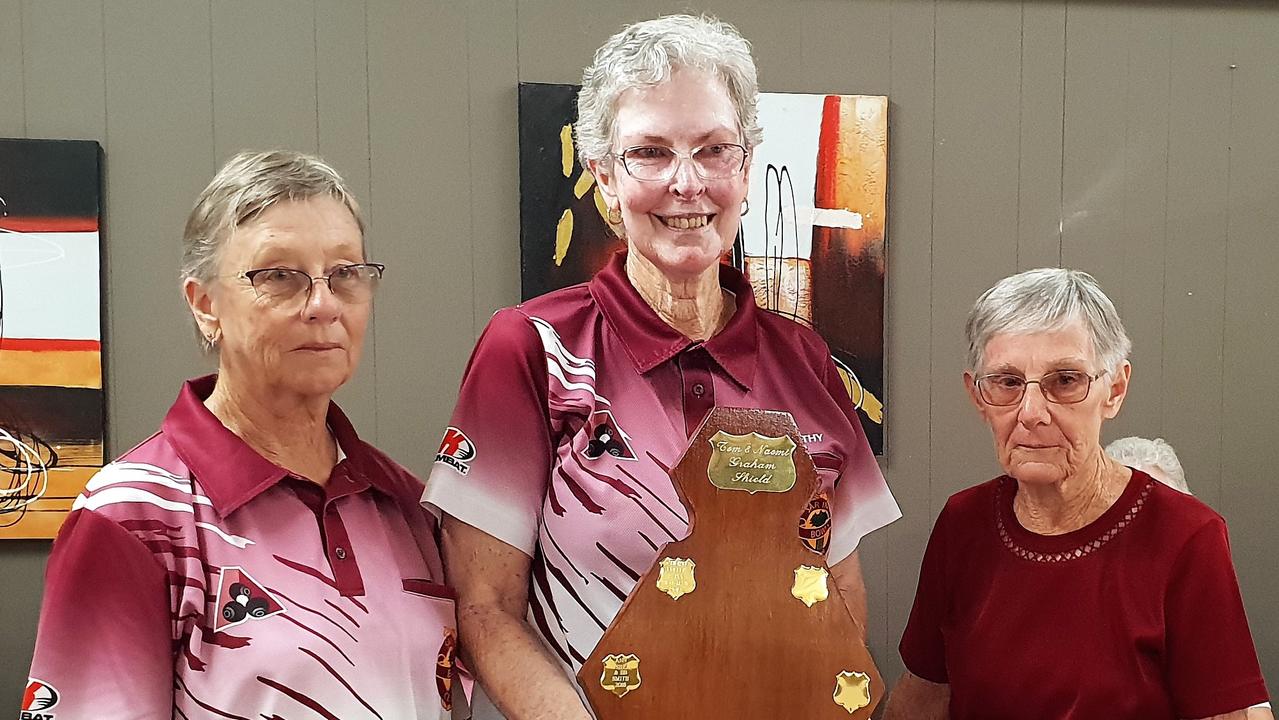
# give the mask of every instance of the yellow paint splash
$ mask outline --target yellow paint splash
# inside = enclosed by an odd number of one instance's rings
[[[572,239],[574,220],[572,208],[565,210],[557,223],[554,262],[557,267],[561,265],[568,252]]]

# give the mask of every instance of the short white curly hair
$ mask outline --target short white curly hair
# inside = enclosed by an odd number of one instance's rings
[[[633,23],[611,37],[596,51],[593,61],[584,71],[578,99],[578,119],[573,131],[580,161],[585,168],[589,162],[605,160],[611,153],[617,100],[626,90],[657,85],[668,80],[675,69],[690,68],[708,71],[723,82],[735,108],[739,127],[747,147],[752,148],[762,142],[763,132],[758,123],[758,84],[756,68],[748,42],[732,25],[712,17],[679,14]]]
[[[1162,472],[1163,477],[1155,477],[1183,493],[1191,494],[1186,482],[1184,470],[1173,448],[1162,438],[1149,439],[1135,436],[1116,439],[1106,447],[1105,453],[1122,464],[1150,473],[1151,468]]]

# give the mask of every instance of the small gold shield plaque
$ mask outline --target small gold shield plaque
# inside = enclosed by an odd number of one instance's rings
[[[708,470],[709,480],[718,488],[728,490],[744,490],[753,495],[757,492],[787,492],[796,484],[796,469],[793,456],[796,445],[789,436],[769,437],[753,433],[741,436],[729,434],[721,430],[709,439],[712,449]]]
[[[621,698],[631,691],[640,687],[641,681],[639,670],[640,659],[635,654],[609,654],[602,659],[603,669],[600,682],[603,688]]]
[[[695,570],[696,564],[692,559],[674,558],[663,558],[660,562],[659,576],[656,585],[658,589],[668,594],[672,599],[677,600],[683,595],[693,592],[696,588]]]
[[[827,582],[828,572],[825,568],[802,565],[795,570],[795,578],[792,590],[792,595],[803,602],[809,607],[828,598],[829,594]]]
[[[836,683],[833,698],[836,703],[847,710],[851,714],[857,710],[869,705],[871,701],[870,677],[866,673],[843,671],[836,676]]]

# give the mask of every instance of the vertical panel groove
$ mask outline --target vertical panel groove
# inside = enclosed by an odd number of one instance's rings
[[[209,83],[210,87],[209,102],[211,125],[211,164],[212,168],[218,168],[220,164],[218,153],[217,133],[218,129],[216,97],[216,68],[215,35],[214,28],[215,18],[213,10],[213,0],[209,0],[206,5],[209,18],[208,28],[209,54]]]
[[[1222,362],[1222,381],[1219,388],[1219,417],[1226,418],[1226,395],[1228,388],[1226,380],[1226,365],[1230,360],[1227,350],[1227,334],[1225,330],[1228,326],[1230,287],[1230,252],[1232,241],[1232,226],[1234,186],[1233,181],[1233,148],[1235,141],[1234,127],[1236,108],[1235,71],[1236,64],[1232,63],[1228,72],[1228,115],[1226,135],[1226,179],[1223,257],[1223,281],[1220,323],[1223,329],[1219,351]],[[1226,452],[1224,436],[1226,429],[1224,423],[1217,428],[1217,441],[1219,446],[1217,475],[1218,481],[1218,497],[1223,497],[1225,488]],[[1232,59],[1238,50],[1232,48]]]
[[[319,32],[318,27],[318,0],[313,0],[311,4],[312,18],[312,43],[314,103],[314,119],[317,155],[320,151],[321,133],[320,82]]]
[[[935,308],[935,294],[932,290],[936,276],[935,260],[936,256],[934,245],[936,241],[936,143],[937,111],[937,53],[936,49],[937,27],[937,0],[932,1],[931,43],[932,51],[932,85],[931,90],[932,116],[930,126],[930,206],[929,271],[930,275],[929,288],[929,379],[935,377],[935,345],[933,341],[936,317]],[[939,507],[935,504],[932,442],[935,436],[933,432],[936,388],[930,388],[929,410],[927,422],[928,432],[928,509],[931,518],[939,512]]]
[[[1063,29],[1062,80],[1061,105],[1062,109],[1061,132],[1061,150],[1059,183],[1058,238],[1057,248],[1058,252],[1057,267],[1062,266],[1065,240],[1065,212],[1066,174],[1067,115],[1068,99],[1067,95],[1068,81],[1068,59],[1070,55],[1069,21],[1070,13],[1070,0],[1066,0],[1063,4]]]
[[[368,152],[366,159],[367,174],[369,185],[367,202],[369,207],[368,216],[372,218],[373,208],[373,192],[374,178],[373,173],[370,88],[370,68],[368,2],[364,0],[361,5],[364,45],[365,104],[366,138]],[[374,362],[372,368],[372,390],[374,402],[373,425],[373,435],[376,440],[381,438],[381,405],[379,399],[378,366],[376,355],[376,329],[375,327],[374,346]]]
[[[1020,2],[1019,65],[1018,90],[1018,116],[1019,160],[1025,153],[1024,114],[1025,100],[1025,1]],[[1016,225],[1019,237],[1015,252],[1017,269],[1022,269],[1021,255],[1022,201],[1023,197],[1022,188],[1022,162],[1018,161],[1016,178],[1017,198],[1015,213]]]
[[[30,84],[28,74],[27,56],[25,38],[25,2],[20,1],[18,5],[19,15],[19,45],[21,57],[22,88],[23,100],[23,133],[24,137],[30,137],[29,120],[29,91]]]

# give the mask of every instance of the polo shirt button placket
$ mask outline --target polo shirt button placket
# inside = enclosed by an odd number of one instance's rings
[[[335,549],[334,555],[340,560],[345,560],[347,553],[343,547],[340,546]]]

